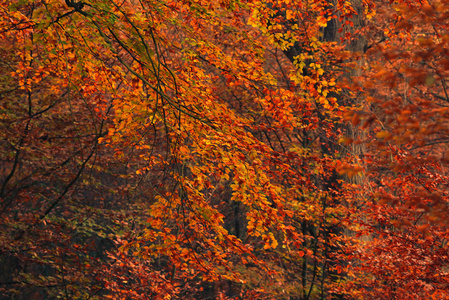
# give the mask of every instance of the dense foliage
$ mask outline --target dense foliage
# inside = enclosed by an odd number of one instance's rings
[[[449,299],[448,209],[449,61],[449,1],[367,0],[222,0],[138,0],[64,0],[0,0],[0,245],[0,299],[394,299]]]

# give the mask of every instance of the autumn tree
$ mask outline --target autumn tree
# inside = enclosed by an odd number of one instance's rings
[[[363,69],[363,75],[355,82],[354,87],[366,100],[347,117],[366,134],[366,139],[342,139],[348,144],[357,143],[366,145],[366,151],[357,162],[356,172],[364,170],[359,176],[363,176],[365,184],[358,188],[364,189],[364,200],[360,202],[357,220],[360,225],[359,236],[371,236],[369,242],[363,244],[357,256],[360,261],[355,267],[360,299],[376,299],[380,297],[388,299],[448,299],[447,264],[447,188],[448,184],[447,169],[447,108],[448,30],[447,17],[449,5],[448,1],[405,1],[385,2],[379,1],[365,30],[369,45],[366,55],[367,64]]]
[[[434,3],[355,1],[99,1],[1,1],[0,34],[3,41],[0,73],[2,161],[0,194],[2,275],[0,289],[5,297],[64,298],[192,299],[217,298],[317,299],[379,297],[382,288],[392,296],[407,292],[410,297],[444,296],[445,203],[445,71],[446,67],[445,0]],[[406,267],[421,256],[427,262],[416,268]],[[398,251],[403,260],[390,258],[391,251]],[[433,270],[439,270],[439,278],[430,280]],[[355,237],[370,236],[369,243]]]

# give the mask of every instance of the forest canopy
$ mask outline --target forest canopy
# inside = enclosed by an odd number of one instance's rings
[[[449,299],[449,167],[449,0],[263,0],[0,0],[0,299],[445,299]]]

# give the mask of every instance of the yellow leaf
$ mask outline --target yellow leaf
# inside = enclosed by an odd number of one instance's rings
[[[381,131],[377,133],[376,136],[378,138],[383,139],[387,139],[391,137],[391,133],[387,131]]]

